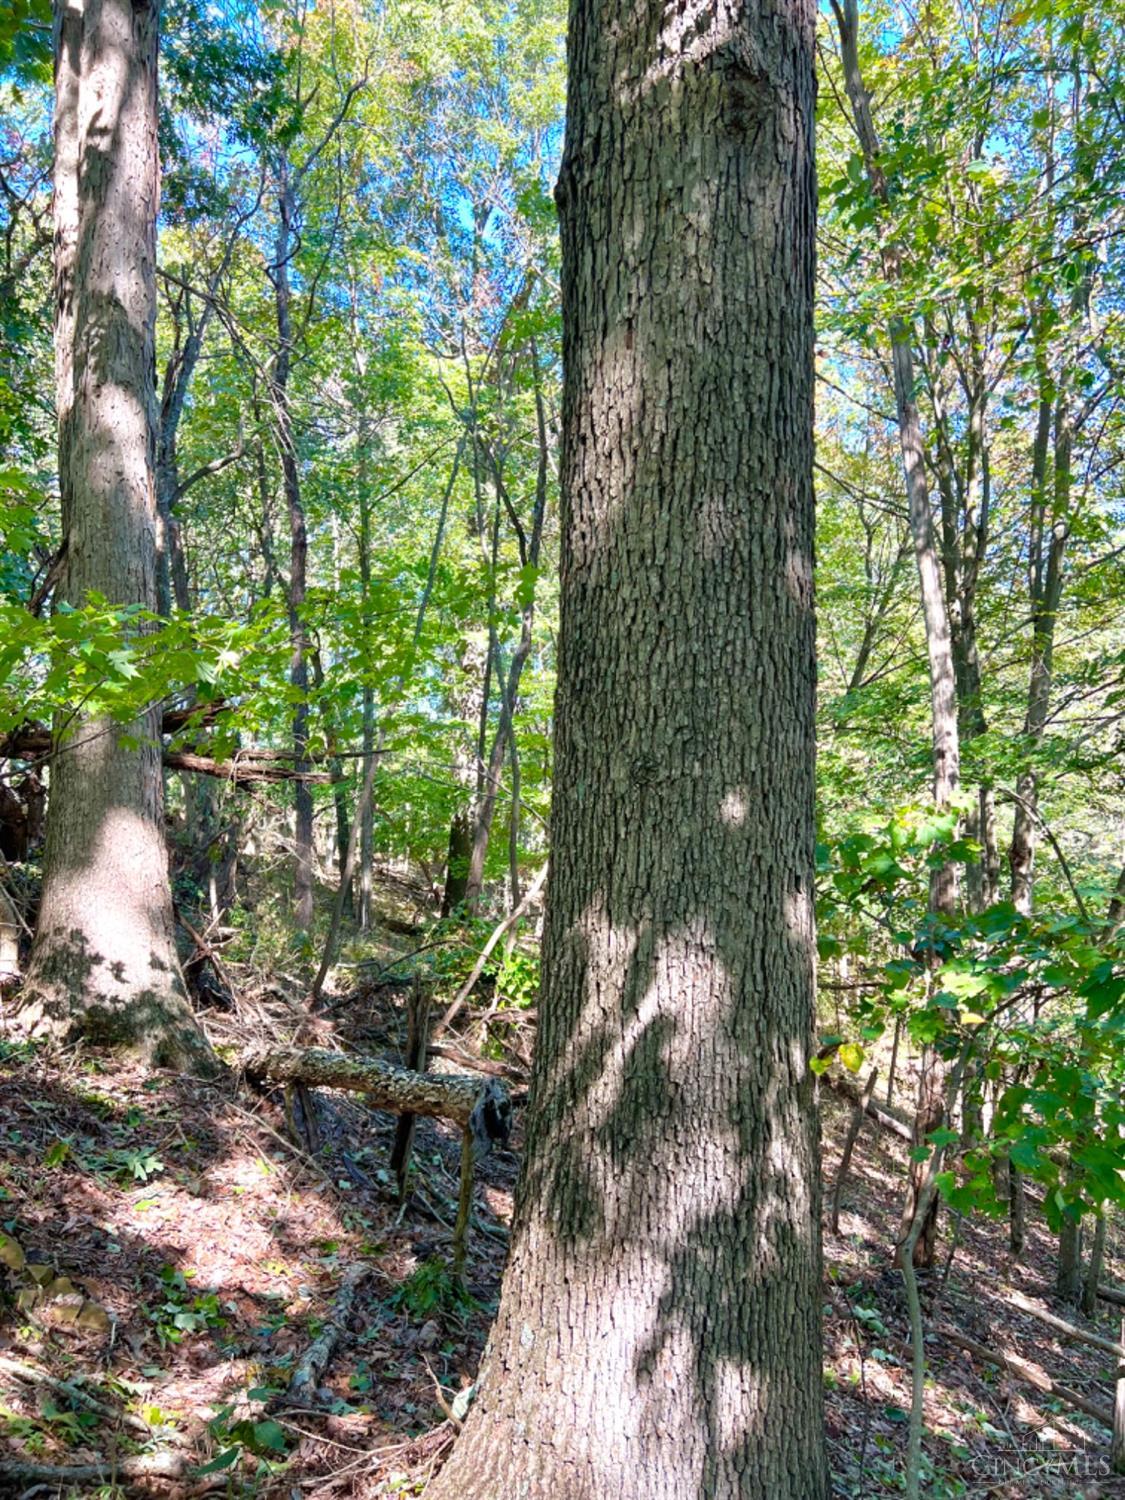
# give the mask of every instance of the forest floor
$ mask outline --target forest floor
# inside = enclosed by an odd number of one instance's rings
[[[495,1152],[478,1168],[475,1217],[463,1290],[447,1270],[461,1143],[454,1127],[419,1121],[411,1197],[399,1207],[386,1169],[395,1119],[338,1094],[317,1097],[315,1148],[292,1143],[279,1096],[255,1092],[233,1075],[209,1084],[85,1057],[48,1064],[36,1051],[0,1041],[0,1259],[7,1267],[0,1314],[0,1496],[232,1495],[264,1498],[419,1496],[455,1438],[454,1399],[471,1384],[499,1290],[519,1147]],[[930,1376],[925,1398],[928,1497],[1125,1496],[1125,1481],[1107,1477],[1107,1433],[1093,1420],[955,1348],[937,1330],[953,1327],[991,1349],[1010,1351],[1111,1408],[1112,1357],[1068,1343],[1006,1300],[1014,1290],[1049,1301],[1054,1241],[1030,1204],[1026,1254],[1014,1264],[1003,1223],[963,1224],[951,1263],[948,1218],[939,1271],[926,1289]],[[890,1257],[905,1166],[904,1144],[869,1121],[859,1138],[843,1198],[839,1235],[825,1231],[825,1368],[828,1434],[835,1495],[864,1499],[901,1492],[910,1386],[905,1299]],[[336,1010],[339,1043],[394,1057],[402,1033],[403,990],[361,989]],[[297,1405],[286,1394],[296,1366],[331,1319],[346,1272],[367,1267],[314,1401]],[[848,1111],[829,1094],[824,1100],[825,1180],[834,1183]],[[529,1026],[514,1026],[507,1067],[517,1099],[525,1079]],[[215,1040],[236,1039],[255,1017],[214,1015]],[[1105,1280],[1125,1274],[1112,1233]],[[34,1264],[70,1281],[38,1286]],[[1096,1328],[1112,1340],[1118,1324],[1106,1313]]]

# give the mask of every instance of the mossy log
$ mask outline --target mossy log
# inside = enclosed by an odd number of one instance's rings
[[[368,1056],[352,1056],[321,1048],[250,1049],[241,1059],[243,1070],[250,1079],[348,1090],[365,1094],[376,1107],[389,1111],[451,1120],[471,1133],[476,1156],[483,1155],[494,1143],[507,1141],[511,1122],[511,1106],[506,1089],[498,1079],[467,1075],[442,1075],[417,1072],[385,1060]]]

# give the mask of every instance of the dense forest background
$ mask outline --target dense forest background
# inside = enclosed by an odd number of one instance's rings
[[[161,19],[155,425],[155,598],[148,604],[68,591],[57,443],[52,16],[39,0],[0,9],[0,961],[12,1077],[47,1065],[14,1021],[44,887],[44,811],[70,726],[113,721],[127,740],[158,722],[176,939],[192,1008],[221,1060],[235,1062],[248,1041],[337,1044],[401,1050],[423,994],[432,1005],[433,1059],[524,1088],[536,1019],[543,882],[550,841],[559,590],[562,389],[557,180],[564,140],[566,18],[554,0],[293,4],[166,0]],[[843,1354],[875,1388],[894,1364],[903,1385],[871,1398],[875,1426],[839,1466],[840,1493],[979,1493],[957,1465],[922,1429],[922,1371],[898,1345],[939,1315],[917,1297],[961,1253],[986,1278],[1033,1264],[1067,1319],[1094,1314],[1121,1246],[1125,891],[1125,500],[1125,257],[1125,15],[1110,2],[831,4],[818,15],[816,368],[817,832],[818,1032],[814,1062],[835,1154],[855,1109],[830,1225],[853,1248],[833,1261]],[[499,1249],[485,1235],[473,1313],[439,1254],[401,1260],[398,1316],[428,1331],[434,1312],[469,1327],[494,1293]],[[295,1438],[230,1410],[213,1450],[265,1484]],[[892,1159],[869,1171],[869,1284],[843,1180],[864,1113]],[[171,1271],[165,1304],[191,1337],[216,1337],[220,1319]],[[308,1158],[333,1151],[302,1082],[287,1124]],[[906,1242],[897,1334],[869,1289]],[[76,1170],[81,1129],[57,1101],[59,1129],[35,1149]],[[114,1173],[139,1191],[165,1163],[121,1142]],[[480,1319],[445,1365],[442,1403],[471,1377]],[[421,1485],[434,1458],[416,1422],[402,1473]],[[5,1407],[21,1463],[46,1451]],[[22,1209],[4,1233],[26,1236]]]

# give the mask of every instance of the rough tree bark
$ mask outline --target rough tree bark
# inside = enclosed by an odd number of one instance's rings
[[[812,386],[814,6],[801,0],[753,6],[721,0],[706,8],[571,0],[568,133],[558,191],[563,239],[564,368],[562,565],[555,793],[539,1031],[512,1253],[474,1404],[432,1500],[685,1500],[818,1500],[826,1494],[822,1428],[818,1148],[809,1058],[813,1009],[813,807]]]
[[[154,365],[156,218],[158,205],[157,94],[158,7],[133,0],[74,0],[56,9],[55,225],[56,361],[60,485],[66,561],[59,597],[79,606],[92,589],[119,605],[156,606],[155,408]],[[52,766],[41,914],[22,999],[22,1026],[34,1033],[128,1045],[157,1062],[207,1064],[211,1056],[189,1010],[175,949],[163,817],[159,707],[123,731],[118,725],[77,714],[68,722]]]

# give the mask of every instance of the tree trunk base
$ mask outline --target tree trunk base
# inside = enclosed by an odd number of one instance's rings
[[[11,1018],[11,1029],[20,1037],[62,1045],[81,1040],[94,1046],[120,1050],[153,1067],[165,1067],[206,1076],[216,1073],[219,1066],[179,984],[133,989],[118,982],[107,972],[99,975],[100,964],[69,953],[48,952],[36,959]]]

